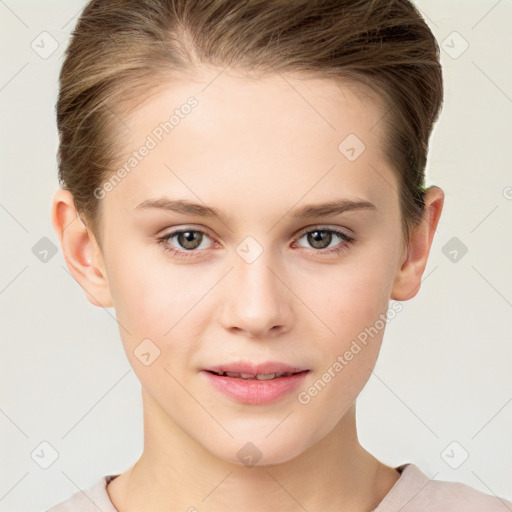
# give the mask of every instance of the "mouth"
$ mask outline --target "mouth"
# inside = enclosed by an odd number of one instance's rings
[[[309,371],[309,368],[289,365],[281,362],[273,361],[256,364],[248,361],[240,361],[236,362],[226,363],[220,365],[210,366],[203,369],[214,374],[237,378],[249,378],[264,377],[260,380],[265,380],[265,378],[273,378],[277,376],[289,375],[305,371]]]
[[[293,372],[283,372],[262,374],[243,373],[227,371],[222,372],[206,370],[210,373],[218,376],[225,377],[241,379],[246,380],[257,380],[262,381],[273,380],[285,377],[289,377],[301,373],[305,373],[310,370],[304,370]]]
[[[250,405],[261,405],[268,404],[287,398],[303,384],[305,377],[311,370],[306,368],[294,367],[280,363],[269,363],[258,365],[243,363],[235,363],[204,369],[201,373],[207,377],[206,381],[215,389],[232,400]]]

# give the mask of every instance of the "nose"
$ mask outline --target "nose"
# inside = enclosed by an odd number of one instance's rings
[[[293,295],[285,284],[286,280],[279,270],[274,261],[270,261],[265,252],[257,260],[249,263],[235,255],[234,268],[229,274],[225,288],[224,302],[221,308],[221,322],[224,328],[234,333],[243,334],[250,338],[269,339],[290,330],[292,319],[292,311],[290,301]]]

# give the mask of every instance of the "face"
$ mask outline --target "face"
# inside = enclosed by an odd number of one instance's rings
[[[383,111],[378,104],[353,87],[328,80],[275,75],[254,79],[217,70],[171,82],[124,119],[130,129],[125,135],[119,168],[128,163],[118,179],[100,190],[103,260],[126,354],[144,390],[145,406],[160,423],[182,432],[218,458],[240,464],[239,450],[249,441],[261,452],[260,465],[285,462],[301,454],[333,430],[366,383],[376,362],[384,330],[383,325],[403,249],[397,180],[381,149]],[[205,370],[238,364],[262,365],[263,373],[273,373],[266,363],[279,363],[302,373],[269,381],[215,376]],[[173,126],[164,124],[177,108]],[[316,208],[327,203],[334,208]]]

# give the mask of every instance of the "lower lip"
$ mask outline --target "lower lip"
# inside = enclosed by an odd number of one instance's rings
[[[248,379],[237,378],[217,375],[206,371],[202,371],[207,377],[214,387],[229,396],[242,403],[253,405],[260,405],[269,404],[277,401],[301,386],[308,371],[297,373],[290,376],[266,380]]]

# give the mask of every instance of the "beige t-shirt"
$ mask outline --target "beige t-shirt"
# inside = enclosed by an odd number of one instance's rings
[[[402,474],[382,501],[372,512],[512,512],[512,502],[501,498],[483,493],[465,484],[453,482],[430,480],[415,464],[408,463],[395,468]],[[118,512],[110,500],[106,490],[107,484],[118,475],[109,475],[102,478],[88,490],[77,492],[69,499],[53,507],[45,512]]]

